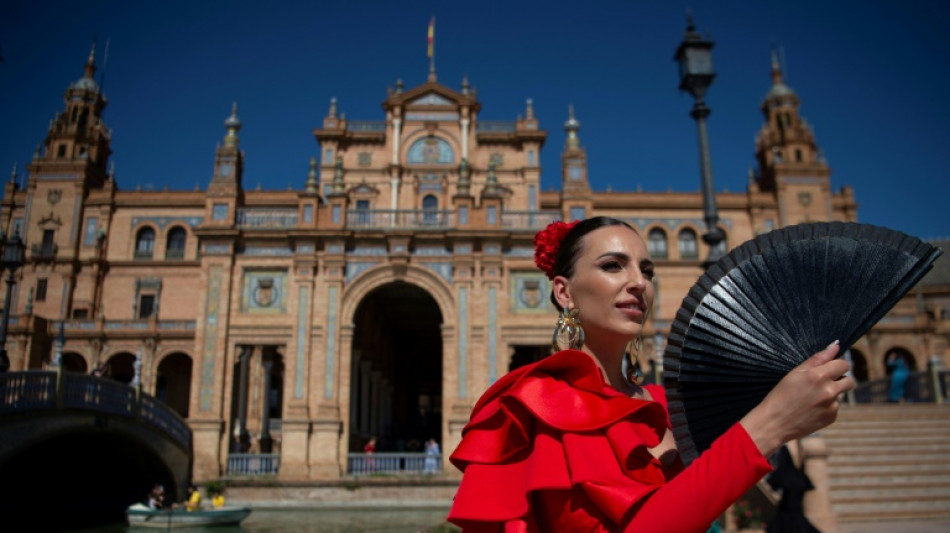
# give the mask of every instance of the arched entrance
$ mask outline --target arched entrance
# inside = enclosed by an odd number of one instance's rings
[[[116,381],[127,384],[131,383],[135,376],[135,371],[134,364],[137,356],[126,352],[116,354],[110,357],[107,364],[108,368],[108,377]]]
[[[188,418],[189,408],[190,387],[192,374],[192,360],[188,355],[180,352],[165,356],[158,365],[156,381],[155,396],[184,418]]]
[[[415,285],[401,281],[394,281],[374,289],[362,299],[355,312],[351,359],[349,452],[360,452],[371,437],[377,437],[376,452],[423,452],[427,439],[441,440],[442,414],[442,341],[440,327],[444,319],[437,302],[429,293]]]
[[[861,351],[852,348],[849,350],[853,376],[858,383],[863,383],[869,380],[869,374],[867,358]]]
[[[88,368],[85,358],[81,354],[70,352],[62,353],[62,366],[67,371],[77,373],[86,373]]]

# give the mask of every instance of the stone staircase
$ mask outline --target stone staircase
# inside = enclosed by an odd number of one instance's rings
[[[831,454],[828,459],[828,471],[831,504],[839,522],[845,522],[950,517],[950,404],[862,404],[843,406],[835,423],[821,432]]]

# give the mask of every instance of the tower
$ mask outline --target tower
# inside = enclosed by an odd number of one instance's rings
[[[799,112],[800,102],[795,92],[784,83],[777,55],[773,49],[771,66],[772,86],[760,106],[765,118],[765,123],[757,136],[755,153],[759,168],[758,182],[753,184],[759,191],[774,194],[777,201],[778,226],[782,226],[815,220],[832,220],[830,177],[831,172],[815,140],[813,131]]]
[[[588,178],[587,155],[585,149],[581,147],[578,134],[580,127],[580,122],[575,118],[573,105],[569,105],[569,117],[563,126],[567,135],[561,157],[562,167],[562,204],[565,211],[563,215],[565,220],[573,220],[585,218],[590,215],[592,207],[592,195]]]

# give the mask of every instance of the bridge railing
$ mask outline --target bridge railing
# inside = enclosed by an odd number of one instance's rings
[[[0,372],[0,414],[8,414],[58,408],[88,410],[136,418],[161,430],[187,450],[191,448],[191,432],[186,423],[177,413],[153,397],[142,393],[134,387],[104,378],[68,372],[44,371]]]
[[[6,414],[21,411],[33,411],[45,408],[55,409],[57,405],[57,373],[52,371],[35,371],[31,372],[12,372],[0,374],[0,414]]]

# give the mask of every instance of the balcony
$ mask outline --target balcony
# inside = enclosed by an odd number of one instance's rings
[[[31,259],[35,261],[51,261],[55,259],[58,252],[58,246],[54,243],[50,243],[46,244],[33,244],[31,247]]]
[[[431,230],[444,230],[454,227],[454,211],[442,210],[378,210],[357,209],[348,211],[346,225],[347,229],[396,229]]]
[[[296,208],[283,209],[279,208],[243,208],[238,210],[237,215],[237,226],[242,229],[271,230],[295,229],[298,224],[298,212]]]
[[[535,232],[546,227],[550,223],[561,219],[561,213],[558,211],[503,211],[501,214],[501,227],[507,230],[517,231],[521,230]]]

